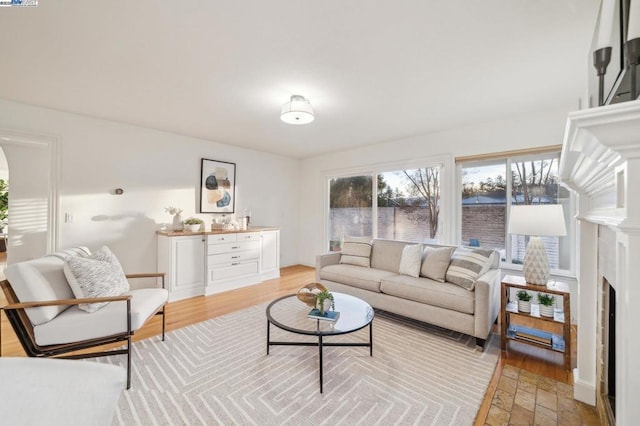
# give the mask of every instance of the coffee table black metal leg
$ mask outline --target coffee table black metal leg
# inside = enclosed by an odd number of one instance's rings
[[[319,372],[320,389],[320,393],[323,393],[323,338],[321,334],[319,337]]]
[[[267,321],[267,355],[269,355],[270,343],[270,323],[271,322]]]
[[[373,354],[373,348],[372,331],[372,326],[373,322],[372,321],[369,325],[369,337],[370,353],[371,358]]]

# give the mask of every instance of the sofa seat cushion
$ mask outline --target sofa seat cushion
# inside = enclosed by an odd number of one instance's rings
[[[468,314],[474,314],[475,298],[475,292],[471,292],[459,286],[449,283],[442,283],[426,278],[416,278],[404,275],[397,275],[382,280],[380,289],[382,293],[388,294],[401,298],[444,308]]]
[[[77,305],[69,308],[50,321],[34,327],[35,342],[40,346],[69,343],[123,333],[127,330],[126,302],[122,302],[111,302],[98,311],[91,313],[80,310]],[[127,292],[122,295],[131,295],[131,330],[136,331],[144,324],[146,320],[168,301],[168,290],[158,288],[146,288]]]
[[[337,265],[330,265],[323,267],[320,271],[320,278],[375,292],[380,292],[380,284],[382,279],[397,275],[395,273],[386,271],[351,265],[339,264]]]

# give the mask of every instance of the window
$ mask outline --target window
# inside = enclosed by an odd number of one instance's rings
[[[543,237],[551,269],[572,271],[571,252],[571,228],[568,221],[572,214],[572,203],[569,191],[560,186],[558,177],[559,165],[559,151],[501,158],[486,161],[464,162],[460,164],[461,190],[461,236],[463,244],[495,248],[501,252],[502,261],[507,264],[522,264],[529,236],[507,234],[508,212],[512,205],[529,204],[562,204],[568,236],[564,237]]]
[[[372,185],[373,179],[372,175],[361,175],[359,176],[338,177],[329,179],[329,251],[340,251],[343,236],[372,236],[372,210],[373,190]]]
[[[377,175],[377,238],[422,242],[439,240],[439,229],[440,167],[429,167],[381,173]]]
[[[421,242],[438,242],[442,234],[441,202],[440,197],[442,166],[397,169],[353,176],[337,176],[328,178],[329,191],[328,238],[330,251],[341,250],[341,242],[344,236],[371,236],[379,238]]]

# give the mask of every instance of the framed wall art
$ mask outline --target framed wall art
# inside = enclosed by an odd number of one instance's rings
[[[235,213],[235,192],[236,164],[234,163],[212,160],[203,158],[201,164],[201,190],[200,213]]]

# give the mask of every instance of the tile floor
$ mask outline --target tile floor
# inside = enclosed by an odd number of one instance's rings
[[[573,399],[573,386],[534,374],[510,365],[505,365],[502,372],[499,383],[493,398],[489,412],[485,421],[485,426],[523,425],[601,425],[595,408]]]

